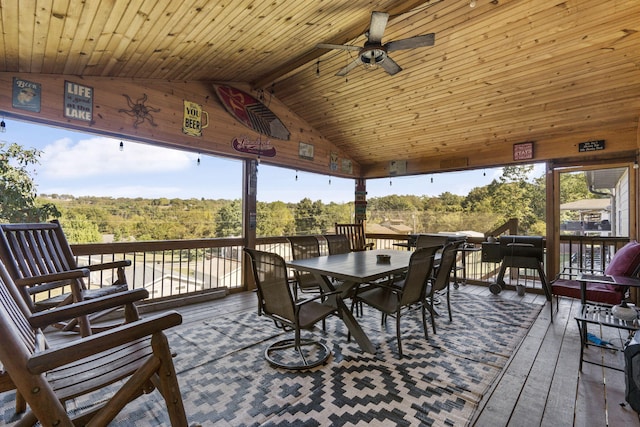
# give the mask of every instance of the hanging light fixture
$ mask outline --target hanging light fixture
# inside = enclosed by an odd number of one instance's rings
[[[369,48],[365,48],[360,54],[360,58],[366,70],[373,70],[377,69],[379,65],[385,60],[387,56],[386,49],[378,47],[373,47]]]

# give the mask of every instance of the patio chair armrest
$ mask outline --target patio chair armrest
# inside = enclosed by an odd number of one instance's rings
[[[58,286],[62,286],[71,280],[80,279],[84,277],[88,277],[90,273],[89,269],[85,268],[81,268],[77,269],[61,272],[34,276],[32,277],[15,279],[14,282],[19,286],[30,286],[38,284],[60,282]]]
[[[315,300],[322,299],[328,296],[341,293],[341,291],[337,290],[336,290],[328,292],[324,292],[315,296],[303,299],[304,300],[296,301],[295,306],[300,306]]]
[[[149,336],[153,334],[178,325],[182,323],[182,316],[174,310],[134,322],[125,324],[90,336],[73,341],[55,348],[47,349],[30,357],[27,363],[28,370],[35,374],[41,374],[50,370],[82,359],[130,342]]]
[[[29,322],[33,328],[42,328],[55,323],[64,321],[69,319],[102,311],[108,309],[134,303],[148,297],[148,291],[145,289],[134,289],[91,299],[61,306],[48,310],[32,314],[29,318]]]
[[[123,260],[119,261],[116,261],[97,264],[91,264],[82,267],[92,271],[98,271],[118,268],[122,268],[126,267],[131,266],[131,260]]]
[[[366,290],[372,287],[376,287],[388,289],[395,292],[402,291],[399,287],[393,285],[395,282],[392,277],[383,280],[375,281],[371,282],[361,283],[355,286],[353,295],[356,297],[361,288]]]

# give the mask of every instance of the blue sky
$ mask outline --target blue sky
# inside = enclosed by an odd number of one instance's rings
[[[6,131],[0,138],[5,143],[15,142],[26,148],[41,149],[40,163],[34,170],[38,194],[70,194],[74,196],[107,196],[114,197],[235,199],[241,196],[241,162],[207,155],[163,148],[123,140],[124,150],[119,149],[121,140],[28,123],[5,118]],[[354,200],[354,180],[333,177],[261,165],[258,170],[258,200],[266,202],[276,201],[297,202],[306,197],[325,202],[348,202]],[[368,198],[397,194],[406,194],[436,196],[446,191],[464,196],[473,188],[485,185],[502,173],[499,168],[473,171],[446,173],[413,177],[399,177],[371,180],[367,181]]]

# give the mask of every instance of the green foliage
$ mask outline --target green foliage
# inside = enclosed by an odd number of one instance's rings
[[[62,225],[68,241],[72,243],[99,243],[103,241],[102,235],[99,230],[97,224],[91,221],[86,217],[81,214],[74,212],[69,212],[65,217]]]
[[[512,218],[518,218],[521,232],[526,233],[535,222],[539,219],[534,211],[534,205],[536,205],[535,197],[540,197],[540,192],[535,191],[536,184],[528,181],[528,175],[533,169],[532,165],[525,166],[511,166],[505,167],[499,181],[493,181],[489,186],[489,194],[492,200],[492,208],[494,213],[499,214],[498,222],[494,223],[492,228],[501,224]]]
[[[222,207],[218,212],[216,220],[216,237],[238,237],[242,236],[242,206],[240,200],[233,200],[232,202]]]
[[[73,231],[76,242],[99,241],[97,234],[113,234],[115,241],[184,239],[242,236],[241,200],[166,199],[132,199],[101,197],[75,197],[63,195],[39,197],[39,203],[52,203],[60,209],[65,230]],[[514,217],[518,218],[523,234],[545,234],[545,176],[529,180],[530,167],[513,166],[505,169],[503,176],[486,186],[472,189],[466,197],[445,192],[435,197],[407,195],[396,195],[369,199],[367,209],[368,223],[401,222],[417,233],[470,230],[486,232]],[[353,222],[354,203],[328,203],[305,198],[297,203],[271,202],[258,202],[256,232],[260,237],[299,234],[319,234],[332,231],[334,222]],[[590,197],[583,174],[561,174],[563,200],[568,201]]]
[[[257,221],[256,234],[259,236],[276,236],[291,235],[295,233],[295,219],[291,208],[283,202],[279,201],[270,203],[258,202],[257,207]]]
[[[328,219],[324,215],[324,205],[320,200],[313,202],[308,198],[304,198],[296,205],[294,214],[296,230],[295,228],[296,234],[302,235],[315,234],[321,234],[328,229],[329,223]]]
[[[52,203],[37,203],[35,186],[27,167],[38,163],[39,151],[34,149],[26,149],[15,143],[6,144],[0,141],[0,222],[36,222],[58,217],[60,213]]]

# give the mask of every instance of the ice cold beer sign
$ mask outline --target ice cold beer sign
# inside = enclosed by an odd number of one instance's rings
[[[93,88],[81,85],[73,82],[65,81],[64,104],[64,116],[68,118],[90,122],[92,121],[93,97]]]

